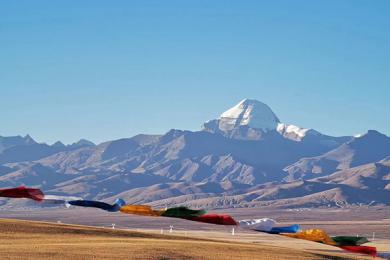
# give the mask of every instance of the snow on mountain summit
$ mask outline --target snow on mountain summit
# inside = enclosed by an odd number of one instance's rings
[[[300,141],[301,140],[309,134],[314,135],[319,135],[320,133],[312,129],[304,128],[294,125],[291,124],[279,123],[276,129],[279,133],[285,137],[296,141]]]
[[[249,99],[245,99],[233,107],[221,114],[220,119],[219,125],[221,130],[231,130],[238,126],[247,126],[251,128],[266,130],[274,130],[277,126],[280,121],[271,109],[265,104],[259,101]]]
[[[203,130],[215,133],[219,133],[232,138],[252,140],[259,140],[263,134],[274,130],[284,137],[296,141],[300,141],[308,135],[319,135],[320,133],[312,129],[304,128],[295,125],[282,123],[269,106],[259,101],[251,99],[244,99],[236,105],[221,114],[221,116],[217,119],[207,121],[203,126]]]

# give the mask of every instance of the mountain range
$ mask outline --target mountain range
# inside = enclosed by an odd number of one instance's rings
[[[0,187],[18,186],[22,184],[41,188],[48,194],[66,196],[77,196],[89,199],[99,199],[112,202],[116,197],[121,197],[130,203],[140,203],[158,206],[186,205],[194,207],[220,208],[235,207],[341,207],[349,205],[375,205],[390,206],[390,137],[372,129],[360,136],[346,136],[336,137],[323,134],[318,131],[281,122],[269,106],[259,101],[246,99],[222,114],[219,118],[205,122],[200,131],[186,131],[173,129],[162,135],[141,135],[106,142],[96,145],[84,139],[70,145],[65,145],[60,142],[50,145],[38,143],[29,136],[0,137]],[[0,203],[4,206],[8,205],[9,200],[3,199]]]

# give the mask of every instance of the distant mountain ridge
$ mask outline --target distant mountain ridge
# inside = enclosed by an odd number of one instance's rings
[[[290,174],[290,179],[301,178],[315,177],[315,175],[328,175],[338,170],[342,170],[372,162],[378,161],[384,158],[390,154],[390,138],[374,130],[370,130],[365,134],[355,138],[324,154],[319,156],[308,158],[304,158],[284,169]]]
[[[260,101],[245,99],[225,112],[217,119],[207,121],[200,131],[169,130],[165,135],[142,135],[105,142],[97,145],[85,140],[67,146],[60,142],[50,145],[37,143],[30,137],[0,137],[0,187],[16,186],[23,184],[43,188],[48,194],[84,197],[88,199],[102,199],[110,201],[119,196],[131,203],[146,203],[158,206],[175,205],[190,205],[196,207],[253,207],[257,206],[298,207],[307,207],[355,205],[390,205],[390,137],[373,130],[359,137],[346,136],[342,137],[334,137],[323,134],[313,129],[282,123],[272,110]]]
[[[14,146],[29,145],[37,143],[28,135],[27,135],[23,137],[19,135],[18,136],[14,136],[6,137],[0,136],[0,152],[2,152],[8,148],[10,148]]]

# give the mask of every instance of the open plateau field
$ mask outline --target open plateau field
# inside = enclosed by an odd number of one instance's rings
[[[14,220],[0,219],[0,250],[2,259],[297,259],[297,255],[301,259],[366,259],[364,258],[342,253],[325,246],[321,249],[313,248],[309,250],[304,250],[299,245],[296,249],[269,245],[265,243],[250,243],[246,241],[226,241],[222,239],[203,239],[171,235],[163,235],[132,231],[107,229],[85,226]]]
[[[235,227],[235,236],[232,235],[232,227],[221,226],[170,218],[143,217],[128,215],[120,213],[109,213],[93,209],[27,209],[15,211],[0,211],[0,234],[1,259],[8,259],[161,259],[298,259],[335,259],[370,259],[370,257],[347,253],[338,248],[302,240],[288,238],[281,236],[243,230]],[[231,214],[236,219],[268,217],[274,218],[281,223],[299,223],[304,228],[321,228],[333,235],[347,235],[356,234],[368,236],[371,240],[374,231],[375,235],[374,241],[366,245],[376,246],[379,251],[390,251],[390,220],[385,218],[390,215],[387,209],[374,208],[370,209],[327,209],[278,210],[244,209],[217,210],[211,212]],[[173,224],[173,232],[169,232],[169,226]],[[24,220],[40,220],[38,222]],[[111,227],[115,223],[115,230]]]

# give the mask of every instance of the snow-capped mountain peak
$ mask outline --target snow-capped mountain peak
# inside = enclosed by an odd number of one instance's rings
[[[220,133],[226,136],[237,139],[256,140],[260,140],[265,133],[274,131],[277,132],[285,138],[296,141],[300,141],[308,135],[322,135],[318,132],[309,128],[304,128],[291,124],[281,123],[279,119],[271,109],[269,106],[259,101],[251,99],[244,99],[236,105],[221,114],[221,116],[217,119],[207,121],[203,126],[203,130],[215,133]]]
[[[221,130],[230,130],[238,126],[247,126],[251,128],[261,129],[266,131],[275,129],[280,121],[271,109],[265,104],[259,101],[250,99],[244,99],[236,105],[228,110],[221,114],[220,119],[220,123],[219,125]]]

